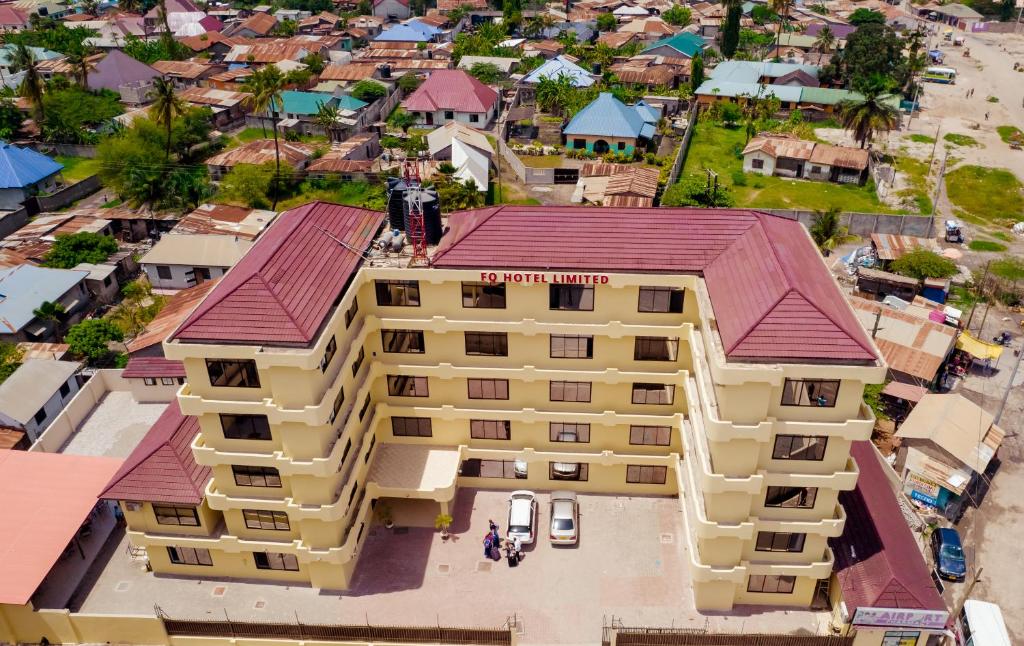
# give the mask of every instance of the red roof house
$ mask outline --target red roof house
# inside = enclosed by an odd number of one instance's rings
[[[463,70],[452,70],[444,69],[435,71],[401,104],[405,110],[416,115],[421,124],[438,126],[452,120],[483,128],[496,116],[499,96],[497,92]]]
[[[186,378],[183,361],[168,359],[161,357],[131,357],[122,373],[122,377],[126,379],[151,378]]]
[[[727,358],[740,361],[790,361],[823,360],[838,362],[870,363],[876,360],[874,348],[804,229],[798,222],[747,209],[537,207],[507,205],[452,214],[449,219],[450,232],[443,238],[433,257],[433,266],[441,268],[506,268],[510,269],[694,273],[703,275]]]
[[[26,13],[9,4],[0,4],[0,31],[18,31],[25,28],[30,24]]]
[[[210,478],[210,468],[196,464],[190,445],[200,430],[197,417],[183,415],[176,401],[172,401],[107,485],[99,497],[112,500],[190,505],[197,505],[202,502],[206,485]]]

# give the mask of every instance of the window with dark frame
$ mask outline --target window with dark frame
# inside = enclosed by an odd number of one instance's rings
[[[144,379],[143,377],[144,384],[148,386],[153,386],[157,385],[156,379],[151,377],[145,377]]]
[[[242,512],[246,528],[253,529],[279,531],[290,531],[290,523],[287,514],[284,512],[264,510],[243,509]]]
[[[684,292],[683,288],[665,287],[639,287],[638,311],[648,313],[682,313],[684,302]]]
[[[415,376],[401,375],[388,375],[387,379],[388,385],[388,391],[390,396],[414,397],[429,397],[428,382],[428,378]]]
[[[359,412],[358,416],[360,421],[363,421],[366,413],[371,404],[371,398],[368,394]]]
[[[562,481],[588,481],[589,477],[589,463],[549,462],[549,480]]]
[[[551,310],[593,311],[594,307],[594,285],[576,285],[554,284],[549,286],[549,306]]]
[[[42,424],[47,417],[47,413],[45,408],[40,408],[36,413],[33,418],[36,424]]]
[[[349,309],[345,313],[345,323],[346,329],[349,328],[355,317],[358,312],[359,306],[358,299],[354,297],[352,303]]]
[[[760,159],[753,159],[751,163],[752,168],[755,169],[763,169],[764,167],[764,160]]]
[[[828,407],[835,407],[840,385],[840,380],[803,380],[785,379],[781,404],[785,406]]]
[[[551,381],[549,388],[549,399],[553,402],[579,402],[586,403],[591,401],[592,391],[592,386],[591,382],[560,381]]]
[[[352,365],[352,373],[354,377],[357,374],[365,358],[365,349],[361,347],[358,355],[356,359]]]
[[[373,452],[376,442],[376,437],[374,434],[371,438],[370,443],[363,457],[364,463],[368,463],[373,454]]]
[[[378,306],[420,306],[420,299],[419,282],[406,280],[375,280],[375,293]]]
[[[431,418],[411,417],[391,417],[393,436],[406,437],[432,437],[432,423]]]
[[[671,445],[671,438],[672,428],[669,426],[659,426],[631,425],[629,433],[629,444],[634,445],[665,446]]]
[[[764,505],[765,507],[782,508],[795,508],[810,509],[814,507],[816,499],[817,487],[799,487],[777,486],[768,486]]]
[[[293,571],[299,571],[299,567],[296,555],[291,554],[272,552],[253,552],[254,560],[257,569]]]
[[[176,381],[175,378],[171,377],[161,377],[161,384],[164,385],[175,385]]]
[[[271,440],[272,436],[268,419],[266,415],[220,414],[220,418],[223,436],[227,439],[254,440]]]
[[[678,358],[679,342],[679,338],[639,336],[635,338],[634,351],[634,360],[641,361],[676,361]]]
[[[156,268],[158,278],[164,280],[168,280],[172,278],[172,274],[170,266],[157,265]]]
[[[510,428],[511,424],[509,420],[470,420],[470,435],[472,439],[501,440],[510,440]]]
[[[279,472],[276,468],[270,467],[239,465],[232,465],[232,470],[236,486],[251,487],[281,488],[282,484]]]
[[[787,460],[799,460],[820,461],[824,459],[828,441],[827,436],[808,436],[780,434],[776,436],[772,455],[772,459]]]
[[[667,405],[673,403],[674,397],[674,386],[670,384],[656,383],[638,383],[633,383],[632,392],[632,403],[637,404]]]
[[[381,330],[382,344],[382,348],[385,353],[424,353],[424,335],[423,331],[417,330],[401,330],[387,329]]]
[[[592,359],[594,355],[593,352],[593,336],[585,335],[558,335],[552,334],[550,337],[550,358],[557,358],[584,359]]]
[[[255,360],[234,360],[206,359],[206,365],[211,386],[220,387],[260,388],[260,381]]]
[[[333,402],[331,415],[329,417],[328,424],[332,425],[340,412],[345,400],[344,388],[340,388],[338,393]]]
[[[516,470],[515,460],[496,460],[471,458],[463,461],[460,466],[459,475],[466,477],[509,479],[527,479],[527,467],[524,462],[520,471]]]
[[[757,593],[781,593],[788,594],[794,592],[796,576],[782,575],[749,575],[748,580],[747,591]]]
[[[549,425],[549,441],[554,442],[585,443],[590,443],[590,424],[582,423],[565,423],[551,422]]]
[[[470,399],[506,400],[509,398],[508,379],[479,379],[471,378],[467,379],[468,397]]]
[[[632,484],[665,484],[667,476],[667,467],[663,466],[639,465],[627,465],[626,470],[626,482]]]
[[[60,397],[63,398],[67,396],[70,392],[70,385],[66,382],[60,385],[59,391]]]
[[[773,532],[767,531],[762,531],[757,533],[755,548],[756,551],[780,552],[802,552],[804,548],[806,533]]]
[[[153,504],[153,510],[157,523],[162,525],[199,526],[199,521],[197,511],[194,507],[167,505],[159,505]]]
[[[178,547],[168,546],[167,549],[169,559],[172,564],[185,565],[190,565],[213,566],[212,559],[209,550],[202,548]]]
[[[337,351],[337,344],[336,337],[332,336],[325,350],[324,356],[322,358],[320,364],[320,369],[322,373],[325,373]]]
[[[465,341],[465,351],[466,355],[475,356],[508,356],[508,337],[507,333],[501,332],[470,332],[468,331],[464,333]]]
[[[506,283],[462,282],[462,303],[464,308],[504,309],[506,305]]]

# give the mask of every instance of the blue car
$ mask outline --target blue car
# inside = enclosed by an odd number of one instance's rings
[[[934,558],[936,570],[940,577],[949,581],[960,582],[965,580],[966,572],[966,563],[959,534],[955,529],[947,528],[938,528],[931,535],[931,546]]]

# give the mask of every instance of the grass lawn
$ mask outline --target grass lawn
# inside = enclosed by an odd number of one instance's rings
[[[916,143],[931,144],[935,142],[935,138],[926,135],[918,134],[912,134],[907,138],[911,141]]]
[[[705,122],[697,125],[683,170],[684,175],[703,175],[708,168],[719,173],[719,181],[732,189],[738,207],[823,210],[836,206],[844,211],[865,212],[893,212],[878,200],[871,186],[854,186],[823,182],[770,177],[742,173],[742,158],[739,154],[746,143],[743,128],[732,129]],[[741,177],[745,185],[736,185],[736,179]]]
[[[947,194],[952,204],[963,212],[965,218],[970,221],[1009,227],[1019,220],[1024,209],[1024,192],[1020,181],[1009,170],[969,165],[958,168],[946,175]]]
[[[968,245],[969,248],[974,251],[987,252],[1001,252],[1007,249],[1005,245],[995,242],[987,240],[972,240]]]
[[[63,164],[64,168],[62,174],[66,181],[70,183],[75,183],[96,174],[102,165],[98,159],[81,157],[65,156],[57,156],[53,158],[59,163]]]
[[[540,201],[532,197],[528,197],[516,188],[507,184],[503,183],[500,190],[497,184],[492,181],[489,188],[487,204],[505,204],[528,205],[541,205]]]
[[[533,168],[560,168],[564,160],[561,155],[546,155],[542,156],[520,155],[519,158],[525,166]]]
[[[913,200],[919,213],[926,214],[932,211],[931,188],[928,179],[929,163],[909,156],[897,156],[894,163],[896,170],[904,175],[909,187],[900,191],[899,195]]]
[[[999,231],[989,234],[993,237],[999,240],[1006,242],[1013,242],[1014,240],[1012,236],[1004,232]]]
[[[385,210],[385,201],[386,197],[384,187],[380,185],[373,185],[362,182],[345,182],[316,188],[305,182],[299,188],[296,194],[278,203],[277,210],[281,211],[297,207],[314,200],[320,200],[335,203],[368,208],[381,211]]]
[[[1020,143],[1024,143],[1024,132],[1015,126],[1009,125],[997,126],[997,131],[1003,142],[1009,144],[1015,142]]]
[[[957,146],[975,146],[979,145],[976,139],[967,135],[952,133],[947,133],[943,138],[945,141]]]

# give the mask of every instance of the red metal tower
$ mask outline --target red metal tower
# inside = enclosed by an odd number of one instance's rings
[[[407,233],[413,248],[411,265],[428,265],[427,244],[423,211],[420,173],[417,162],[406,160],[404,167],[404,178],[408,188],[405,194],[405,198],[408,202],[409,214],[408,229]]]

